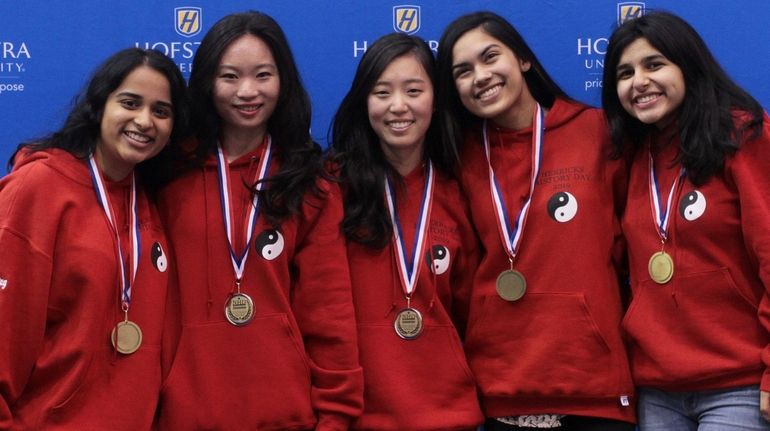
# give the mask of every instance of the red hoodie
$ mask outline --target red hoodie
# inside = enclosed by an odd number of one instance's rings
[[[673,258],[674,270],[672,280],[662,285],[652,281],[648,272],[648,262],[652,254],[661,250],[661,241],[657,234],[650,202],[648,147],[643,147],[633,161],[629,186],[627,210],[623,218],[623,227],[628,243],[633,299],[623,324],[628,337],[633,376],[638,385],[674,391],[701,391],[761,384],[762,391],[770,391],[770,218],[770,202],[765,195],[770,188],[770,119],[765,115],[762,133],[758,139],[745,141],[734,155],[726,159],[724,169],[701,186],[694,186],[686,177],[674,195],[665,250]],[[680,143],[677,138],[655,157],[655,166],[664,203],[681,166],[672,164]]]
[[[137,209],[140,226],[141,255],[132,292],[129,319],[141,327],[143,343],[136,352],[126,355],[116,352],[110,342],[111,331],[124,317],[120,307],[118,255],[113,231],[97,199],[86,163],[61,150],[53,149],[19,155],[12,173],[0,180],[0,341],[5,348],[0,349],[0,429],[91,430],[150,430],[161,384],[160,344],[166,301],[168,271],[167,246],[157,213],[140,190],[137,197]],[[130,181],[106,182],[124,245],[128,242],[127,212]]]
[[[469,133],[462,156],[462,185],[469,200],[473,221],[485,251],[474,280],[465,343],[466,354],[482,393],[482,405],[488,417],[549,413],[600,417],[635,422],[634,388],[620,331],[622,308],[614,260],[619,254],[619,216],[624,202],[626,181],[624,163],[609,161],[609,138],[601,111],[558,99],[546,116],[540,171],[514,267],[526,277],[527,289],[523,298],[513,302],[504,301],[496,292],[496,279],[510,264],[497,227],[497,217],[493,206],[481,130],[477,128]],[[490,125],[489,134],[492,161],[511,224],[529,194],[532,129],[508,130]]]
[[[454,306],[453,293],[469,289],[478,259],[477,240],[470,224],[468,208],[460,193],[458,183],[437,172],[425,254],[418,257],[416,264],[422,266],[410,305],[422,314],[424,326],[421,334],[410,340],[400,338],[393,327],[396,314],[407,305],[399,276],[392,242],[382,249],[374,250],[352,241],[347,245],[358,326],[360,358],[364,373],[365,391],[364,412],[352,428],[359,430],[446,430],[473,429],[483,421],[473,378],[463,353],[460,340],[451,318]],[[398,214],[410,260],[425,182],[425,169],[420,167],[404,178],[405,187],[395,186]],[[427,250],[433,253],[432,269]]]
[[[176,345],[174,362],[162,393],[160,427],[169,430],[210,429],[293,430],[297,429],[344,430],[361,411],[363,384],[356,343],[356,332],[345,246],[338,227],[343,213],[338,186],[319,180],[324,196],[320,199],[307,195],[298,215],[289,218],[276,228],[260,215],[255,226],[255,236],[245,268],[241,291],[253,299],[255,317],[247,324],[236,328],[225,319],[225,303],[233,289],[235,279],[225,234],[215,157],[210,157],[205,166],[180,178],[164,189],[160,206],[179,265],[178,288],[172,287],[181,306],[181,336],[170,345]],[[243,209],[252,198],[243,181],[252,182],[262,153],[260,148],[229,164],[235,225],[243,226]],[[268,176],[277,172],[280,161],[278,153],[273,157]]]

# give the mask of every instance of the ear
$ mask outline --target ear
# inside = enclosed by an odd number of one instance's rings
[[[522,72],[526,72],[530,70],[531,65],[530,61],[527,61],[519,60],[520,68]]]

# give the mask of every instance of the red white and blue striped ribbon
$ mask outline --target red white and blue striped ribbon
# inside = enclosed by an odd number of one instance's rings
[[[649,187],[653,217],[657,226],[658,234],[664,243],[668,237],[668,225],[670,220],[673,197],[681,179],[685,176],[685,170],[682,168],[673,182],[668,195],[665,208],[662,205],[659,181],[655,172],[653,157],[651,151],[649,154]]]
[[[485,153],[488,165],[489,179],[492,200],[498,221],[497,225],[504,247],[511,259],[514,259],[520,246],[524,228],[532,199],[541,164],[544,129],[544,113],[539,104],[537,104],[533,119],[532,134],[532,168],[530,178],[530,187],[527,199],[518,214],[512,227],[509,224],[509,220],[504,199],[491,162],[491,158],[486,119],[482,127]]]
[[[432,205],[432,200],[434,184],[434,173],[432,164],[428,161],[425,185],[420,205],[420,210],[414,243],[412,247],[411,259],[407,257],[404,241],[403,232],[395,203],[393,186],[389,178],[385,177],[385,194],[393,229],[393,241],[399,275],[405,295],[409,299],[415,290],[420,270],[420,257],[424,252]]]
[[[250,245],[254,232],[254,228],[259,212],[259,204],[258,195],[255,193],[245,222],[246,226],[244,246],[240,253],[236,253],[233,243],[233,239],[235,235],[230,195],[230,173],[229,166],[222,147],[218,143],[217,148],[217,162],[220,191],[220,200],[231,260],[237,281],[241,281],[249,252]],[[272,154],[271,139],[268,135],[266,142],[263,145],[263,149],[255,180],[257,190],[261,190],[263,186],[262,181],[268,172]]]
[[[139,223],[137,214],[136,185],[135,177],[132,171],[131,176],[130,205],[129,217],[130,235],[130,253],[129,257],[131,272],[126,270],[127,262],[124,256],[113,208],[101,175],[93,155],[90,155],[88,165],[97,199],[104,212],[116,238],[117,243],[120,277],[121,302],[123,311],[127,312],[130,307],[133,283],[137,272],[141,250],[141,245],[139,233]]]

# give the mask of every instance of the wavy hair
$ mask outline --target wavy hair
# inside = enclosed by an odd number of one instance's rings
[[[344,208],[345,215],[340,227],[348,239],[375,248],[383,248],[391,238],[393,229],[384,200],[384,179],[386,175],[400,183],[403,178],[387,161],[378,138],[369,121],[367,103],[370,94],[380,76],[393,61],[404,56],[412,55],[416,58],[430,78],[431,85],[435,87],[433,54],[427,44],[419,38],[399,33],[393,33],[381,37],[369,47],[359,63],[350,89],[342,101],[334,117],[331,129],[330,159],[337,168],[345,191]],[[439,139],[435,122],[432,121],[424,141],[424,158],[431,160],[437,169],[449,172],[452,165],[453,151]]]
[[[264,214],[275,223],[299,211],[305,192],[319,193],[315,180],[322,173],[321,148],[310,138],[311,107],[309,98],[304,88],[287,39],[281,28],[273,18],[261,12],[249,11],[229,15],[216,22],[202,40],[193,61],[193,70],[190,77],[189,86],[192,103],[192,114],[195,127],[193,132],[197,138],[197,146],[188,166],[200,166],[209,155],[216,153],[216,145],[222,131],[222,121],[213,103],[214,80],[224,51],[237,39],[248,34],[261,39],[270,49],[277,66],[280,82],[280,89],[276,107],[267,124],[267,132],[271,135],[276,157],[280,162],[279,172],[263,180],[266,187],[258,191],[255,184],[250,185],[253,193],[259,194]]]
[[[110,94],[116,90],[130,73],[141,66],[146,66],[156,71],[165,77],[169,85],[173,114],[173,127],[169,142],[159,154],[138,164],[136,168],[146,190],[152,192],[170,179],[170,163],[179,151],[178,142],[185,137],[189,121],[187,92],[185,82],[177,66],[166,56],[158,51],[135,48],[128,48],[117,52],[108,58],[96,69],[83,92],[77,97],[62,127],[57,131],[45,137],[22,143],[8,162],[8,167],[12,167],[16,153],[23,148],[33,152],[50,148],[58,148],[66,151],[81,159],[87,159],[95,150],[100,138],[100,128],[105,106]]]
[[[602,95],[603,108],[608,121],[616,156],[640,148],[656,127],[643,123],[631,115],[622,107],[617,92],[617,67],[624,50],[634,41],[643,38],[681,70],[685,83],[685,95],[676,117],[680,147],[676,162],[681,163],[693,183],[699,185],[723,169],[725,158],[737,151],[746,132],[750,132],[749,138],[759,135],[763,119],[763,109],[755,99],[735,83],[724,71],[694,28],[681,18],[668,12],[656,11],[626,22],[615,30],[610,38],[605,58]],[[734,110],[747,112],[750,119],[737,126],[734,120]]]
[[[437,100],[442,137],[459,153],[463,142],[463,129],[478,122],[478,118],[465,108],[460,99],[454,80],[452,69],[453,58],[452,51],[458,40],[468,32],[478,28],[506,45],[519,59],[530,63],[529,70],[522,73],[529,91],[537,102],[544,107],[550,108],[557,98],[569,99],[567,95],[549,75],[519,32],[504,18],[494,13],[485,10],[461,16],[447,26],[440,39],[437,60],[437,79],[438,83]]]

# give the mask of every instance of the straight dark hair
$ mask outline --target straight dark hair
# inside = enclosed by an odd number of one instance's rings
[[[81,159],[87,159],[95,150],[100,138],[102,118],[107,100],[110,94],[116,90],[130,73],[141,66],[146,66],[158,72],[165,77],[169,85],[173,114],[173,127],[169,142],[158,155],[137,165],[136,170],[146,190],[152,193],[170,179],[170,161],[178,153],[178,143],[186,134],[189,121],[186,84],[177,66],[166,56],[158,51],[135,48],[127,48],[113,54],[97,67],[83,92],[75,98],[74,104],[61,128],[48,136],[22,143],[10,158],[8,168],[12,168],[16,154],[22,149],[34,152],[50,148],[58,148],[66,151]]]
[[[617,69],[624,50],[634,41],[643,38],[681,70],[685,83],[685,95],[676,117],[677,130],[680,141],[680,150],[675,162],[680,163],[686,169],[688,177],[693,184],[700,185],[723,169],[725,158],[737,151],[745,134],[750,131],[750,139],[759,135],[763,119],[763,109],[755,99],[735,83],[724,71],[694,28],[681,18],[671,13],[656,11],[626,22],[615,30],[610,39],[605,57],[602,96],[603,108],[608,121],[616,157],[626,152],[638,150],[650,135],[656,131],[655,125],[643,123],[628,113],[621,105],[617,91]],[[750,116],[748,120],[736,125],[734,111],[742,111]]]
[[[424,41],[416,37],[394,32],[380,38],[369,47],[359,63],[350,89],[339,106],[332,123],[330,142],[330,159],[338,170],[345,194],[344,201],[344,217],[341,228],[347,239],[375,248],[383,248],[391,238],[393,229],[384,200],[385,175],[389,176],[395,183],[402,183],[402,177],[387,161],[378,138],[369,121],[367,105],[368,97],[382,73],[396,59],[411,55],[415,57],[430,78],[431,86],[435,87],[434,69],[435,63],[432,52]],[[438,170],[449,172],[453,162],[453,151],[438,138],[437,128],[433,120],[424,139],[424,159],[430,159]]]
[[[316,178],[322,173],[321,149],[310,136],[311,107],[309,98],[304,88],[287,39],[281,28],[273,18],[261,12],[249,11],[229,15],[216,22],[203,39],[195,55],[189,85],[197,146],[187,167],[200,167],[210,154],[215,154],[222,129],[222,121],[213,103],[214,80],[224,51],[237,39],[245,35],[252,35],[262,40],[270,49],[277,66],[280,83],[279,96],[275,110],[268,121],[267,132],[271,135],[276,157],[280,162],[279,172],[263,180],[266,186],[260,191],[256,191],[256,184],[249,185],[253,193],[258,193],[263,204],[262,210],[271,222],[276,223],[290,215],[298,212],[305,193],[309,191],[316,195],[320,193],[316,185]]]
[[[437,79],[438,83],[437,100],[442,137],[459,153],[463,142],[463,130],[471,125],[477,124],[479,119],[465,108],[459,97],[452,72],[453,58],[452,52],[456,43],[465,33],[478,28],[506,45],[519,59],[530,63],[530,69],[522,74],[533,98],[542,106],[550,109],[557,98],[570,99],[567,95],[549,75],[519,32],[504,18],[494,13],[485,10],[461,16],[447,26],[440,39],[437,58]]]

